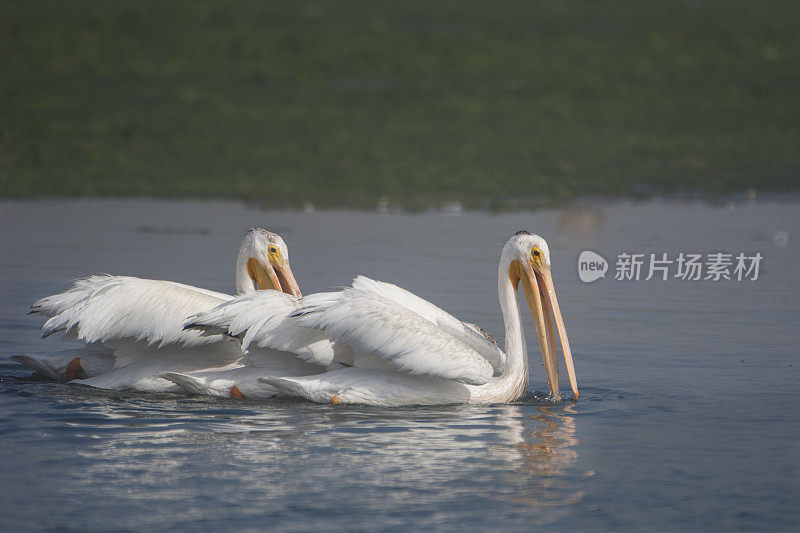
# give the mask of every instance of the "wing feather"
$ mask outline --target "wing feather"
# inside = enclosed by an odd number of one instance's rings
[[[359,276],[351,288],[338,292],[312,294],[300,299],[270,291],[243,295],[190,318],[184,327],[202,329],[210,333],[222,332],[241,338],[243,350],[254,342],[257,346],[293,352],[308,362],[329,365],[334,359],[334,344],[341,353],[346,345],[356,352],[379,357],[388,362],[392,367],[410,374],[434,376],[477,385],[485,383],[504,366],[505,356],[496,346],[470,327],[432,304],[398,287]]]
[[[241,295],[212,309],[188,318],[184,326],[188,330],[199,330],[208,334],[223,332],[230,336],[239,337],[242,342],[242,350],[247,350],[253,342],[260,347],[290,352],[299,356],[305,361],[327,366],[333,361],[333,348],[324,332],[301,325],[290,316],[300,309],[299,299],[294,296],[274,291],[258,291],[250,294]]]
[[[57,331],[64,331],[65,335],[71,333],[88,343],[122,339],[131,339],[152,344],[182,343],[190,346],[218,342],[223,336],[208,336],[196,331],[183,331],[182,326],[186,317],[212,308],[234,297],[173,282],[122,276],[96,275],[73,282],[73,286],[67,291],[40,299],[32,307],[33,311],[49,317],[43,328],[43,338]]]
[[[493,376],[493,368],[483,356],[436,324],[392,300],[371,291],[349,288],[337,293],[322,293],[309,295],[301,300],[302,306],[293,316],[300,325],[324,331],[333,342],[349,345],[355,350],[377,355],[388,361],[392,366],[409,374],[434,376],[476,385],[484,384]]]
[[[357,276],[353,282],[353,288],[374,293],[399,304],[438,326],[444,331],[456,338],[484,357],[492,366],[496,374],[501,373],[505,366],[506,356],[491,339],[475,330],[480,326],[463,322],[430,302],[400,287],[389,283],[373,280],[364,276]]]

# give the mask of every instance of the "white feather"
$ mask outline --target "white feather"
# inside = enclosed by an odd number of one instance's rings
[[[504,371],[506,356],[497,346],[476,330],[476,325],[462,322],[437,306],[410,292],[393,284],[374,280],[363,276],[357,276],[352,284],[353,288],[372,292],[399,304],[435,324],[444,331],[462,342],[483,356],[493,367],[495,375]]]
[[[319,403],[328,403],[332,401],[347,404],[360,404],[391,407],[406,405],[436,405],[468,402],[470,398],[469,386],[449,380],[426,376],[413,376],[390,370],[345,368],[317,375],[294,377],[261,377],[259,381],[277,389],[279,394],[301,397]]]
[[[428,375],[478,385],[486,382],[493,376],[493,368],[483,356],[430,321],[404,306],[398,306],[396,302],[373,292],[352,288],[336,293],[323,293],[310,295],[302,300],[303,307],[293,316],[300,325],[324,331],[332,341],[350,346],[354,351],[377,355],[398,369],[413,375]]]
[[[242,350],[247,350],[254,341],[259,347],[290,352],[298,355],[305,361],[325,366],[329,365],[333,359],[332,345],[323,332],[304,326],[290,316],[299,310],[300,300],[294,296],[273,291],[260,291],[239,296],[205,312],[189,317],[184,327],[203,331],[212,334],[219,331],[242,338]]]
[[[411,375],[424,375],[478,385],[486,383],[504,364],[504,354],[482,336],[441,309],[398,287],[359,276],[350,288],[335,293],[317,293],[298,299],[285,294],[261,292],[242,295],[211,310],[190,318],[185,327],[202,328],[209,332],[222,331],[241,338],[243,350],[253,343],[258,346],[288,351],[300,355],[304,360],[327,366],[335,360],[343,364],[372,369],[393,368]]]
[[[276,389],[259,381],[262,376],[299,376],[324,372],[324,367],[307,363],[288,353],[273,350],[256,348],[243,358],[240,365],[227,369],[184,373],[172,371],[161,373],[160,377],[171,381],[190,394],[224,397],[229,397],[234,386],[245,398],[269,398],[276,394]]]
[[[11,359],[23,364],[36,372],[52,379],[63,380],[69,363],[79,357],[84,377],[92,377],[110,371],[114,365],[114,359],[112,351],[106,347],[98,345],[89,345],[82,348],[65,350],[46,353],[33,353],[12,356]]]
[[[72,288],[62,293],[42,298],[33,305],[33,310],[51,317],[43,327],[43,337],[62,330],[66,334],[74,329],[78,338],[88,343],[130,338],[152,344],[182,343],[188,346],[218,342],[222,336],[205,336],[195,331],[183,331],[181,327],[187,316],[204,311],[234,297],[227,295],[173,282],[121,276],[97,275],[75,281]]]
[[[243,356],[234,342],[219,343],[214,345],[199,345],[190,347],[173,344],[158,347],[129,340],[116,340],[111,343],[115,358],[113,370],[86,379],[76,380],[72,382],[103,389],[116,390],[132,389],[153,392],[175,391],[180,390],[175,384],[160,377],[163,372],[171,371],[178,372],[191,372],[201,370],[218,370],[233,367]]]

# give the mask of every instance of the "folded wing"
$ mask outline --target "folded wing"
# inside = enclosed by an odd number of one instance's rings
[[[412,311],[431,322],[481,355],[491,364],[496,374],[501,373],[505,366],[505,355],[488,335],[481,334],[482,330],[479,326],[461,321],[437,306],[418,296],[404,289],[393,284],[373,280],[364,276],[357,276],[352,284],[353,288],[371,292],[390,300]]]
[[[354,351],[377,356],[385,360],[393,367],[409,374],[433,376],[476,385],[486,383],[494,373],[492,366],[482,355],[434,323],[395,301],[370,291],[352,288],[336,293],[327,293],[309,295],[301,301],[303,305],[293,316],[300,325],[324,331],[332,342],[348,346]]]

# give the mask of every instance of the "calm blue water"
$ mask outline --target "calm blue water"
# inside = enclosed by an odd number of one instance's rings
[[[578,208],[496,216],[482,213],[412,215],[338,212],[270,212],[230,202],[95,201],[0,202],[0,473],[0,530],[150,530],[155,528],[307,531],[421,529],[511,531],[548,529],[789,530],[800,524],[800,359],[798,355],[800,206],[795,199],[711,206],[699,203],[597,203]],[[39,340],[40,319],[25,316],[34,299],[63,290],[70,279],[98,271],[173,280],[228,292],[232,291],[233,262],[242,231],[254,224],[282,233],[290,248],[292,267],[304,293],[347,284],[356,272],[399,284],[496,334],[503,334],[496,293],[496,264],[503,241],[514,231],[527,228],[549,239],[555,282],[573,348],[581,393],[580,401],[549,404],[537,392],[547,388],[531,320],[526,322],[532,364],[531,394],[519,404],[484,407],[457,406],[391,409],[319,405],[293,401],[208,400],[194,397],[107,392],[39,379],[8,358],[15,354],[64,348],[59,340]],[[764,256],[757,282],[614,281],[612,264],[606,279],[585,285],[577,277],[577,256],[588,248],[614,262],[618,253],[759,252]]]

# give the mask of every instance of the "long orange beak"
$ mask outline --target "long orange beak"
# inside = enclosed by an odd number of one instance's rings
[[[527,303],[535,322],[539,342],[549,383],[553,397],[560,398],[558,366],[556,357],[555,336],[555,330],[557,329],[572,390],[576,399],[579,395],[571,351],[549,267],[545,267],[540,271],[528,263],[523,266],[524,274],[522,281]],[[555,318],[555,329],[552,322]]]
[[[283,260],[282,264],[274,264],[270,261],[266,265],[254,257],[249,257],[247,264],[248,275],[254,280],[259,290],[266,290],[271,289],[291,294],[299,298],[302,294],[290,268],[288,260]]]
[[[288,259],[284,259],[282,265],[274,265],[275,274],[280,284],[280,290],[288,294],[291,294],[299,298],[302,296],[299,286],[294,277],[290,267]]]

